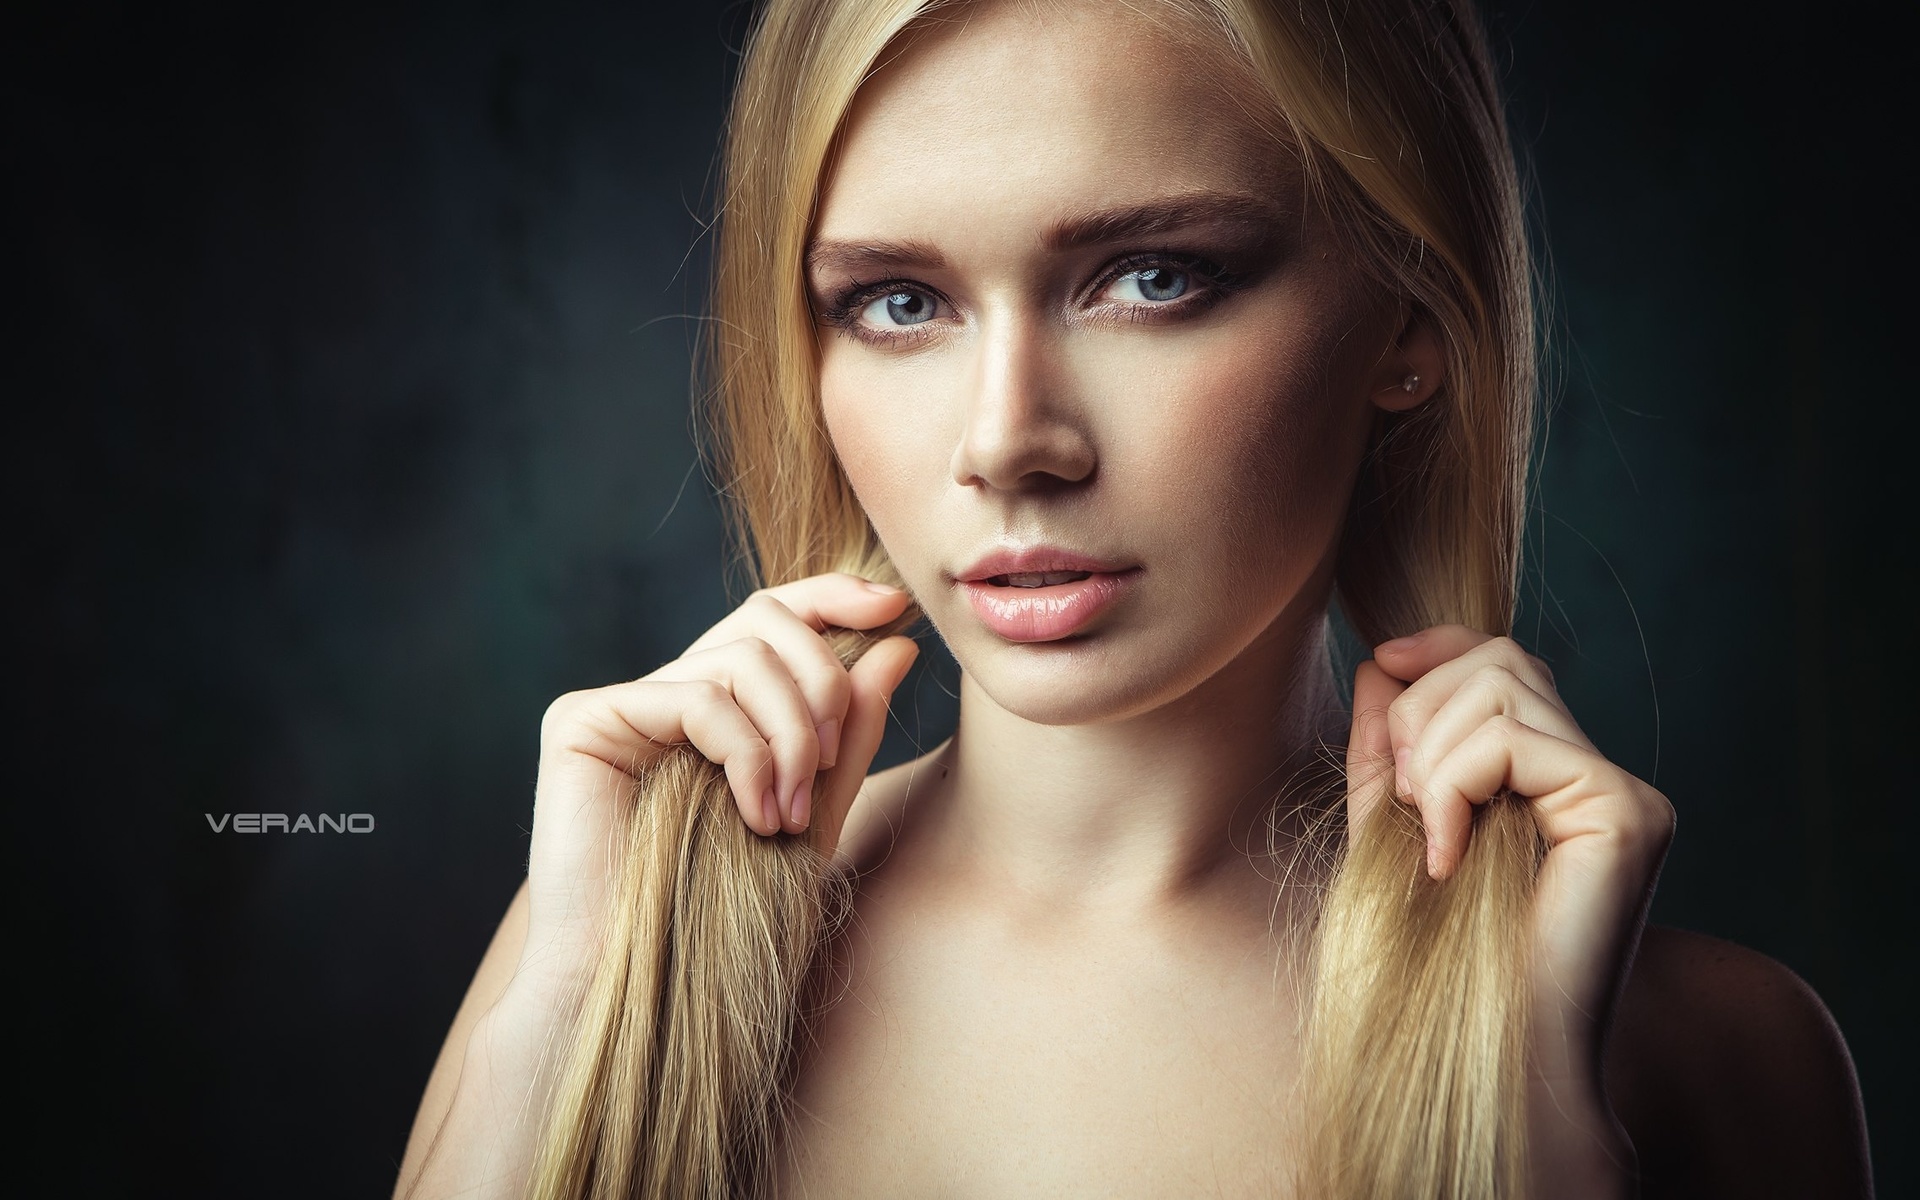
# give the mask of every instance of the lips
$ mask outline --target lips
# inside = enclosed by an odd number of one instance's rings
[[[995,575],[984,581],[993,586],[1004,587],[1038,588],[1087,579],[1094,572],[1084,571],[1050,571]]]
[[[1001,586],[1041,586],[1032,581],[1030,577],[1064,575],[1082,578],[1095,574],[1117,574],[1129,569],[1129,565],[1053,547],[1039,546],[1015,550],[1000,550],[988,554],[954,577],[961,582],[993,582]],[[1009,583],[1017,577],[1023,582]]]
[[[1081,632],[1099,616],[1123,598],[1140,572],[1140,568],[1050,547],[990,553],[955,578],[984,625],[1012,643],[1052,642]]]

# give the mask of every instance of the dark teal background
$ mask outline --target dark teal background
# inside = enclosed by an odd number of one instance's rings
[[[16,1035],[52,1064],[20,1085],[35,1116],[24,1168],[75,1194],[384,1195],[440,1037],[524,865],[539,716],[553,695],[651,671],[726,611],[718,520],[689,438],[689,358],[701,304],[710,169],[744,7],[559,4],[253,8],[31,5],[6,41],[8,365],[20,641],[13,807],[30,969],[14,973],[38,1013]],[[1886,29],[1779,4],[1676,6],[1504,3],[1492,14],[1555,285],[1555,407],[1541,465],[1521,639],[1549,659],[1572,709],[1605,752],[1670,795],[1682,818],[1654,915],[1763,949],[1815,984],[1849,1038],[1863,1082],[1883,1196],[1920,1190],[1914,1073],[1914,641],[1912,199],[1896,166],[1911,154],[1910,105],[1896,103]],[[374,834],[251,838],[210,833],[203,812],[372,812]],[[952,708],[937,679],[908,690],[935,741]]]

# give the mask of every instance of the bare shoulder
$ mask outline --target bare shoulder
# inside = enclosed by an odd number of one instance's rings
[[[1644,1196],[1863,1197],[1872,1193],[1865,1124],[1856,1076],[1843,1036],[1822,1000],[1797,974],[1768,956],[1725,940],[1666,927],[1648,926],[1621,1001],[1608,1060],[1608,1090],[1640,1156]]]

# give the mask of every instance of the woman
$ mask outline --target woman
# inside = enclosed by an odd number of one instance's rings
[[[1249,1195],[1376,1196],[1864,1195],[1870,1190],[1852,1065],[1821,1003],[1784,968],[1735,946],[1642,925],[1674,821],[1667,799],[1598,754],[1511,627],[1531,420],[1534,325],[1517,190],[1491,71],[1472,14],[1448,4],[1062,3],[776,0],[749,45],[732,113],[717,263],[714,362],[722,472],[765,587],[672,662],[638,681],[560,698],[546,716],[529,877],[482,964],[427,1088],[397,1194],[603,1196]],[[963,667],[959,731],[914,763],[866,774],[914,646],[898,632],[924,612]],[[1345,710],[1326,649],[1334,594],[1373,651]]]

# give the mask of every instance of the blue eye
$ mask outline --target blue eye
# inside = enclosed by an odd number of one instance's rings
[[[1156,266],[1134,271],[1122,276],[1114,282],[1118,285],[1132,284],[1140,299],[1152,302],[1167,302],[1178,298],[1190,290],[1191,276],[1188,271],[1162,266]],[[1119,299],[1135,299],[1123,296]]]
[[[879,325],[910,326],[926,322],[934,316],[935,304],[931,298],[917,292],[899,291],[882,296],[865,305],[860,316]]]

